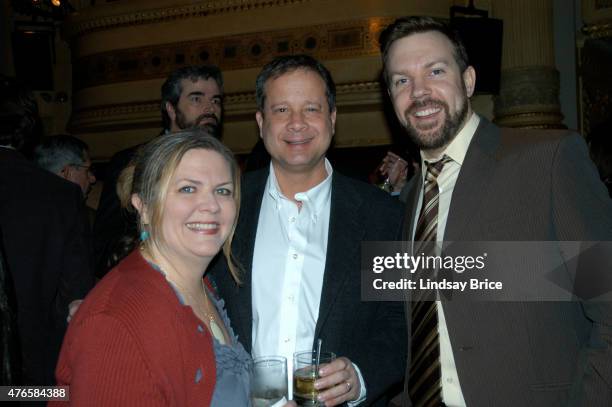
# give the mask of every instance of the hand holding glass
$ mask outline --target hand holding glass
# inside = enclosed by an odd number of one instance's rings
[[[321,405],[317,399],[319,392],[314,386],[315,381],[319,378],[319,373],[317,369],[317,351],[304,351],[302,352],[295,352],[294,357],[293,388],[293,397],[298,406],[307,407],[316,407]],[[321,352],[319,360],[319,367],[334,360],[336,355],[330,352]]]

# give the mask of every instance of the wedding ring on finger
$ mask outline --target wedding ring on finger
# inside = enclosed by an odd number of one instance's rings
[[[350,382],[348,381],[349,380],[345,381],[345,383],[347,387],[347,393],[351,391],[352,386]]]

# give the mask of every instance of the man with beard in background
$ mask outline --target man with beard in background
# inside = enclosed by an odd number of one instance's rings
[[[161,89],[162,95],[161,106],[162,120],[165,134],[198,127],[205,128],[218,138],[221,138],[221,123],[223,92],[223,80],[220,70],[215,66],[188,66],[179,69],[170,74]]]
[[[204,128],[217,137],[221,138],[222,107],[223,97],[223,80],[221,72],[217,66],[186,66],[173,71],[162,85],[161,92],[161,109],[163,128],[162,137],[181,130],[199,127]],[[112,266],[122,251],[122,239],[133,238],[136,233],[135,216],[122,208],[116,190],[118,177],[128,165],[140,145],[117,152],[107,166],[103,189],[93,229],[94,239],[94,257],[97,277],[102,277]]]

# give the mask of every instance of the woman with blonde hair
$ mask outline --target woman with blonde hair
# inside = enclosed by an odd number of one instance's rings
[[[106,275],[87,297],[71,322],[65,338],[56,372],[58,385],[70,385],[70,404],[88,406],[222,406],[248,406],[249,356],[233,334],[221,300],[216,298],[215,291],[204,275],[210,262],[222,248],[234,279],[239,280],[237,268],[231,257],[230,249],[239,207],[239,170],[231,152],[216,139],[199,130],[189,130],[155,139],[143,147],[136,156],[131,191],[131,203],[138,213],[141,244]]]

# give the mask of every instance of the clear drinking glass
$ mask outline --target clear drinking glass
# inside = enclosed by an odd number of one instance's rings
[[[314,388],[314,383],[319,377],[316,367],[317,361],[317,351],[309,351],[295,352],[294,357],[293,388],[293,397],[298,406],[305,407],[315,407],[322,406],[317,399],[319,391]],[[331,362],[337,357],[333,352],[320,352],[319,367],[324,364]]]
[[[286,400],[288,396],[287,387],[287,362],[285,357],[279,356],[266,356],[253,359],[251,374],[251,382],[250,386],[251,402],[253,407],[267,407],[272,406],[284,398]]]

